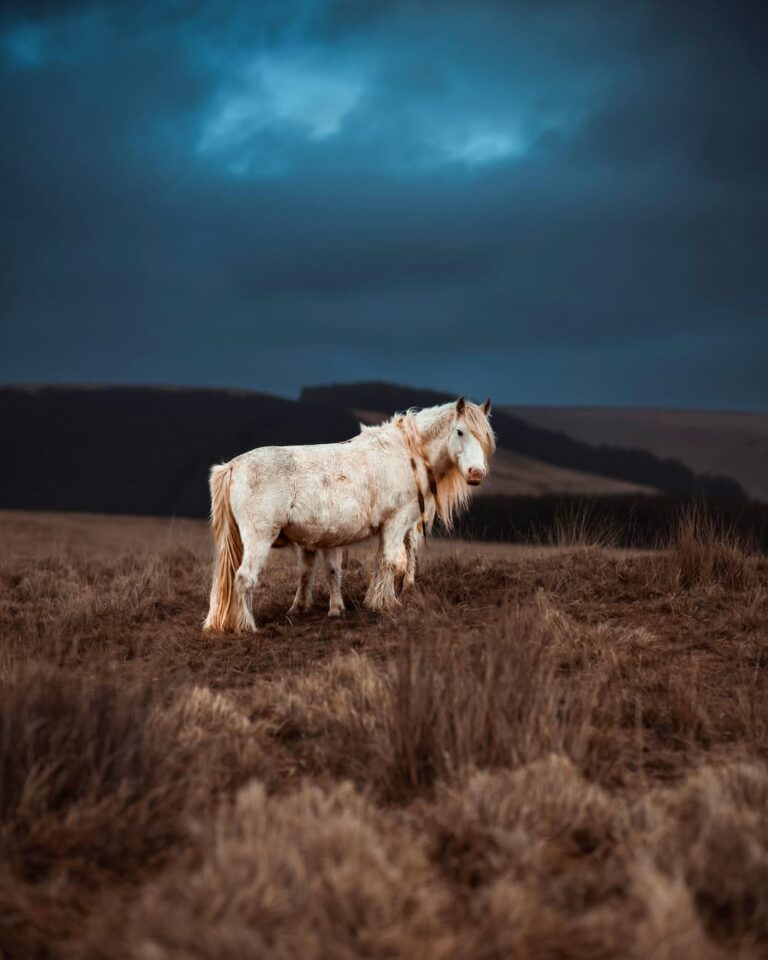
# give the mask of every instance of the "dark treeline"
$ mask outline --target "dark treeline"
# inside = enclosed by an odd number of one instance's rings
[[[741,543],[748,548],[768,553],[768,505],[729,498],[707,498],[606,496],[597,498],[553,496],[505,497],[475,497],[470,509],[457,524],[456,534],[465,538],[518,543],[598,542],[619,547],[638,548],[654,548],[668,544],[684,518],[693,515],[706,519],[716,531]]]
[[[673,459],[662,459],[647,451],[606,446],[592,446],[561,433],[536,426],[502,410],[494,410],[492,421],[499,445],[547,463],[648,486],[675,496],[703,495],[717,497],[746,498],[739,483],[727,477],[696,474],[681,462]],[[379,382],[304,388],[301,394],[303,400],[351,409],[388,412],[405,409],[411,406],[427,406],[455,399],[447,393],[400,386]]]
[[[0,389],[0,448],[4,470],[0,471],[0,508],[12,508],[174,516],[205,517],[209,510],[208,473],[210,466],[261,445],[336,442],[358,433],[358,422],[345,411],[253,393],[232,391],[148,388],[50,388]]]

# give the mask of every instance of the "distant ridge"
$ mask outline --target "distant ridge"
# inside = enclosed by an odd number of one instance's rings
[[[728,477],[698,474],[679,461],[671,458],[661,458],[643,449],[629,449],[604,445],[596,447],[568,436],[564,433],[530,423],[498,406],[493,413],[493,425],[500,446],[549,464],[649,487],[676,496],[746,497],[740,483]],[[453,394],[374,381],[306,387],[300,397],[304,401],[352,410],[389,411],[401,410],[411,406],[426,406],[454,399]]]

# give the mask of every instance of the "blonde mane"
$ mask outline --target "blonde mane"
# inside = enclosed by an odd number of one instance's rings
[[[469,502],[471,491],[460,471],[456,466],[452,466],[437,483],[436,511],[444,527],[448,530],[452,530],[456,516],[466,509]]]
[[[398,413],[376,426],[361,425],[361,432],[382,431],[394,425],[403,430],[412,453],[416,453],[427,466],[430,476],[432,472],[426,451],[426,443],[442,434],[453,422],[456,409],[455,401],[422,409],[411,408],[403,413]],[[436,482],[436,489],[431,491],[435,501],[436,514],[447,531],[451,530],[457,516],[467,508],[471,494],[471,490],[458,467],[453,464]],[[466,426],[482,446],[487,464],[496,448],[495,437],[487,417],[480,405],[467,402],[464,408],[463,415]]]

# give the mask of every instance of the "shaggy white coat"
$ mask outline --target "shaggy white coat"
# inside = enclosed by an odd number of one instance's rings
[[[214,630],[256,630],[252,609],[253,592],[271,547],[277,542],[294,544],[310,554],[326,550],[332,581],[331,608],[341,612],[341,546],[378,535],[379,543],[376,566],[366,597],[366,606],[377,611],[397,604],[396,578],[412,578],[418,537],[413,534],[422,519],[419,494],[421,490],[428,525],[437,513],[449,527],[455,511],[466,504],[470,487],[485,479],[495,440],[487,418],[490,405],[466,404],[462,397],[459,401],[397,416],[377,427],[363,427],[359,436],[342,443],[300,446],[257,448],[211,470],[212,521],[217,553],[209,609],[204,628]],[[304,566],[293,610],[306,604],[315,558]],[[430,468],[436,484],[436,497],[430,493]]]

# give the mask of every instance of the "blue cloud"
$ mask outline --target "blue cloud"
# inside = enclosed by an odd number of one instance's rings
[[[44,26],[34,23],[20,23],[4,32],[2,36],[2,48],[7,58],[13,66],[23,69],[34,69],[42,65],[48,57],[48,35]]]

